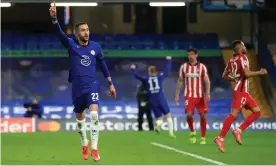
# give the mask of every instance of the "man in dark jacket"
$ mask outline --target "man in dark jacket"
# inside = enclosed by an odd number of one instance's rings
[[[42,118],[42,112],[43,114],[40,104],[39,105],[38,100],[34,99],[33,99],[32,103],[26,103],[24,104],[24,108],[28,109],[27,110],[25,114],[24,113],[24,117],[29,118],[33,117],[36,118]]]
[[[146,113],[147,118],[148,122],[149,130],[152,131],[154,130],[153,121],[151,113],[151,110],[149,102],[149,93],[146,88],[144,84],[140,84],[137,89],[137,93],[138,109],[139,109],[138,114],[138,125],[139,131],[143,131],[142,125],[143,123],[143,115]]]

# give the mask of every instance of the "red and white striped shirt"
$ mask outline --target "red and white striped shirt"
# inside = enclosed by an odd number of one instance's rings
[[[226,70],[233,75],[234,78],[238,80],[238,81],[233,90],[234,91],[236,91],[248,93],[249,86],[249,82],[248,80],[245,76],[243,69],[247,68],[248,70],[249,68],[249,64],[247,56],[243,54],[239,55],[233,55],[233,56],[228,63],[225,70]]]
[[[183,79],[185,82],[185,87],[184,96],[187,97],[198,98],[202,98],[203,96],[203,80],[206,75],[208,75],[206,66],[204,64],[200,63],[194,64],[196,65],[192,65],[189,63],[185,63],[180,67],[179,76],[179,77]]]

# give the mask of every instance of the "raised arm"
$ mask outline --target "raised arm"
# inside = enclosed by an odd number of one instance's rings
[[[172,62],[171,58],[172,60],[171,56],[167,56],[166,58],[168,62],[167,63],[166,67],[163,74],[164,76],[165,78],[171,70],[172,66]]]
[[[58,22],[57,18],[57,14],[56,5],[54,1],[54,5],[50,7],[49,11],[50,13],[51,19],[52,17],[52,22],[54,25],[57,32],[58,36],[60,39],[63,45],[68,48],[69,44],[69,42],[70,38],[63,32]]]
[[[142,76],[141,76],[135,71],[136,67],[133,63],[131,66],[130,65],[132,75],[137,79],[141,81],[147,80],[146,79],[146,77]]]

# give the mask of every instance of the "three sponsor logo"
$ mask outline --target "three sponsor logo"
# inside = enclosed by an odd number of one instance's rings
[[[77,125],[75,121],[71,120],[43,120],[31,118],[1,118],[0,129],[1,127],[1,133],[17,133],[40,132],[49,132],[70,131],[77,131]],[[100,131],[133,131],[138,130],[138,124],[136,120],[124,119],[119,120],[117,119],[103,119],[99,121],[99,127]],[[276,121],[275,119],[271,121],[263,121],[261,120],[253,123],[249,128],[251,130],[259,130],[276,131]],[[186,122],[179,118],[173,118],[175,129],[177,131],[189,130],[189,128]],[[209,120],[207,127],[208,130],[221,130],[223,123],[223,119],[221,120]],[[161,126],[161,130],[168,130],[168,124],[164,122]],[[233,129],[239,126],[241,122],[236,122],[230,127]],[[87,130],[91,130],[91,123],[87,122],[85,125]],[[197,120],[194,125],[195,125],[195,129],[200,129],[200,124]],[[147,123],[144,123],[143,126],[144,129],[148,129]]]

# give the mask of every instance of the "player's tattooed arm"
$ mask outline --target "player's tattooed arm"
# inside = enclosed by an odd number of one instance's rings
[[[178,81],[177,82],[176,90],[175,99],[175,103],[178,104],[179,104],[179,96],[183,85],[183,81],[184,82],[182,77],[179,77]]]
[[[210,93],[210,80],[208,75],[205,75],[204,80],[206,86],[206,90],[205,95],[206,93],[207,102],[210,102],[211,98]]]
[[[179,95],[182,88],[184,82],[183,78],[180,77],[177,82],[176,96],[177,95]]]

